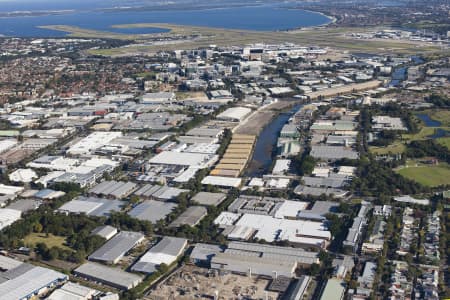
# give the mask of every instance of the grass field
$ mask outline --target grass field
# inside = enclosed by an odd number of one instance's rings
[[[370,147],[370,152],[377,155],[396,154],[403,153],[405,150],[405,145],[399,141],[397,141],[392,144],[385,147],[374,147],[376,146]]]
[[[402,137],[403,140],[406,141],[422,140],[426,138],[428,136],[433,135],[436,129],[437,128],[431,127],[422,127],[418,133],[412,134],[403,134]]]
[[[446,147],[450,150],[450,137],[442,137],[444,138],[440,138],[436,139],[437,142],[442,145]]]
[[[423,185],[431,187],[435,187],[441,185],[445,185],[450,184],[450,166],[441,162],[439,165],[427,165],[417,164],[413,161],[408,162],[406,166],[397,170],[397,173],[407,178],[415,181]]]
[[[56,246],[63,249],[70,250],[70,248],[65,245],[66,239],[65,237],[57,236],[50,234],[49,233],[48,238],[45,233],[30,233],[29,235],[24,238],[24,241],[25,245],[34,246],[38,243],[45,243],[49,249],[50,247]]]

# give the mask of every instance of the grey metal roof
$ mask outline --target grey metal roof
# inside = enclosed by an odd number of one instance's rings
[[[131,271],[146,273],[150,274],[156,272],[158,269],[158,265],[153,263],[141,261],[139,261],[133,265],[131,269],[133,270]]]
[[[284,300],[298,300],[303,299],[303,297],[310,283],[311,279],[309,276],[303,275],[302,276],[294,281],[289,288],[287,292],[283,295],[281,299]]]
[[[250,271],[254,274],[269,276],[273,276],[275,272],[280,276],[293,277],[296,266],[296,262],[281,262],[265,259],[266,258],[245,256],[246,257],[225,253],[219,253],[211,259],[211,267],[221,269],[232,271],[234,272],[247,273]]]
[[[194,260],[210,261],[214,255],[215,256],[218,253],[220,253],[224,251],[223,247],[218,245],[207,244],[201,243],[197,243],[194,247],[190,255],[190,258]]]
[[[91,233],[91,234],[96,235],[98,235],[105,238],[110,235],[117,231],[118,230],[114,227],[107,225],[103,226],[100,226],[94,229]]]
[[[332,212],[337,212],[337,210],[340,204],[339,202],[325,201],[316,201],[311,209],[311,212],[322,214],[324,214]]]
[[[333,178],[327,177],[329,178],[305,176],[301,178],[306,186],[318,187],[322,187],[339,188],[343,186],[344,186],[347,181],[345,177],[337,177]]]
[[[198,127],[190,130],[185,134],[188,136],[208,137],[216,137],[220,135],[223,131],[223,128],[212,128],[202,127]]]
[[[42,203],[40,200],[30,199],[20,199],[8,205],[8,208],[18,210],[22,212],[25,212],[37,209],[41,204]]]
[[[23,264],[23,262],[15,259],[10,258],[6,256],[0,255],[0,269],[4,271],[10,270],[15,268]]]
[[[145,237],[142,233],[125,231],[122,231],[116,235],[88,257],[89,260],[95,260],[107,262],[114,262],[122,257],[130,250],[140,241]]]
[[[141,220],[146,220],[155,223],[159,220],[165,218],[169,214],[177,207],[177,204],[168,202],[164,202],[152,200],[148,200],[141,203],[131,210],[128,214],[131,216]]]
[[[205,207],[201,206],[191,206],[173,221],[170,225],[172,227],[178,227],[182,225],[194,226],[198,224],[201,220],[201,219],[207,215],[207,210]]]
[[[219,205],[222,201],[226,199],[226,194],[222,193],[198,192],[192,199],[192,201],[199,203],[200,205],[215,206]]]
[[[122,198],[128,196],[131,192],[135,190],[137,186],[135,183],[129,182],[106,181],[104,181],[92,188],[89,192],[95,194],[100,195],[111,196],[117,198]]]
[[[106,199],[94,197],[88,197],[80,196],[74,199],[74,200],[82,202],[87,202],[98,203],[101,205],[95,209],[86,214],[88,215],[97,216],[108,216],[111,211],[120,211],[125,204],[123,201]],[[65,204],[58,209],[61,211],[68,211],[74,213],[78,213],[83,211],[82,207],[72,207],[71,202]]]
[[[185,244],[186,244],[187,240],[183,238],[171,237],[165,236],[154,246],[147,252],[152,253],[163,253],[175,256],[179,254],[180,250],[180,249],[184,248]]]
[[[49,269],[41,267],[32,266],[27,271],[11,279],[0,284],[0,300],[23,299],[27,298],[46,287],[53,285],[53,283],[65,281],[68,279],[68,276],[62,273]]]
[[[156,271],[159,264],[155,262],[157,261],[162,261],[158,257],[162,255],[166,257],[170,255],[174,259],[179,256],[185,247],[187,243],[187,239],[181,238],[171,237],[165,236],[154,246],[145,253],[140,259],[137,263],[132,266],[132,270],[135,271],[147,273],[152,273]],[[156,261],[154,259],[152,262],[152,258],[156,258]]]
[[[353,159],[357,159],[358,157],[358,153],[352,149],[347,148],[339,146],[328,146],[316,145],[312,147],[310,155],[316,158],[335,160],[344,158]]]
[[[304,257],[317,258],[318,252],[309,252],[304,250],[300,248],[285,247],[268,245],[264,244],[251,243],[241,242],[236,242],[234,241],[229,243],[228,249],[234,249],[247,251],[252,252],[258,252],[268,254],[270,253],[291,256],[295,256]]]
[[[75,269],[74,271],[76,274],[97,280],[109,285],[119,288],[124,289],[128,289],[135,286],[143,280],[142,276],[130,273],[124,271],[119,268],[108,267],[97,263],[88,262]]]
[[[336,197],[342,197],[349,192],[341,189],[328,188],[316,187],[311,187],[300,185],[294,189],[294,193],[301,195],[306,195],[319,196],[323,194],[328,195],[333,195]]]

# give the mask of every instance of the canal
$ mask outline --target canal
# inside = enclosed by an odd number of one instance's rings
[[[268,173],[274,158],[277,154],[277,141],[282,128],[289,120],[303,105],[295,105],[293,108],[286,112],[282,112],[269,123],[261,132],[258,136],[252,158],[244,174],[246,177],[260,177],[263,175]]]

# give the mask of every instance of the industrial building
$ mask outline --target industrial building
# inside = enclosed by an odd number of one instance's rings
[[[152,273],[156,271],[159,265],[164,264],[168,266],[175,262],[182,253],[187,245],[187,239],[182,238],[170,237],[163,237],[158,243],[149,250],[130,268],[134,271],[145,273]]]
[[[73,271],[75,275],[85,278],[89,280],[97,281],[110,286],[116,288],[123,290],[128,290],[136,286],[143,281],[143,277],[139,275],[126,272],[119,268],[111,267],[106,266],[101,264],[91,262],[87,262],[79,267]]]
[[[130,182],[119,182],[114,180],[112,181],[104,181],[90,189],[89,193],[96,195],[119,199],[125,198],[132,194],[137,188],[137,184]]]
[[[219,114],[216,118],[219,120],[235,122],[240,122],[244,120],[252,111],[250,108],[242,107],[232,107]]]
[[[175,93],[171,92],[157,92],[155,93],[148,93],[144,94],[141,98],[141,103],[144,104],[149,105],[153,105],[168,104],[173,101],[177,99]]]
[[[337,279],[333,278],[328,280],[322,293],[320,300],[342,300],[344,297],[345,289],[346,289],[344,281]]]
[[[37,266],[36,266],[3,256],[0,256],[0,268],[3,272],[0,272],[0,300],[23,299],[31,299],[41,295],[47,292],[51,289],[67,281],[68,277],[67,275],[53,270]]]
[[[210,185],[223,187],[228,188],[237,188],[241,185],[242,181],[242,179],[240,178],[236,178],[220,176],[207,176],[200,182],[204,185]]]
[[[205,207],[201,206],[190,206],[168,226],[173,227],[179,227],[185,225],[193,227],[199,224],[202,219],[207,215],[207,210]]]
[[[149,161],[150,164],[163,165],[176,165],[190,167],[202,168],[206,168],[211,166],[217,161],[218,157],[212,154],[194,153],[182,152],[168,151],[164,151],[151,158]]]
[[[103,199],[105,198],[89,197],[80,196],[61,206],[58,210],[59,212],[80,214],[83,213],[90,216],[106,216],[110,215],[111,211],[120,211],[125,204],[125,202],[117,200]]]
[[[31,169],[18,169],[13,172],[9,174],[9,178],[11,182],[29,183],[33,181],[33,180],[38,178],[38,175]]]
[[[111,239],[89,256],[88,259],[92,261],[99,261],[107,263],[114,264],[118,263],[123,256],[138,244],[143,241],[145,237],[142,233],[137,232],[121,231]]]
[[[273,216],[276,218],[285,219],[283,218],[291,219],[295,219],[299,211],[305,210],[308,205],[307,202],[287,200],[282,198],[269,197],[249,196],[242,195],[231,203],[228,208],[228,211],[238,213],[245,213],[263,215],[268,215]]]
[[[224,252],[212,253],[211,257],[211,268],[222,270],[226,270],[237,273],[246,274],[252,274],[273,277],[281,276],[294,277],[296,269],[303,266],[309,266],[314,263],[319,263],[318,252],[308,252],[300,249],[252,243],[230,242],[227,248]]]
[[[167,201],[172,200],[179,196],[181,193],[188,192],[188,190],[174,187],[155,185],[146,184],[133,194],[137,196],[144,199],[155,199],[163,201]]]
[[[210,206],[217,206],[226,199],[226,194],[222,193],[198,192],[200,193],[198,193],[192,197],[191,201],[197,203],[201,205]]]
[[[313,145],[311,151],[310,155],[315,158],[324,160],[333,161],[346,158],[349,159],[358,159],[358,154],[355,150],[341,146],[331,146],[317,145]]]
[[[228,238],[242,240],[246,240],[252,237],[269,242],[286,240],[295,245],[321,248],[325,248],[329,240],[331,240],[331,234],[327,229],[323,222],[315,222],[298,220],[282,219],[278,219],[271,216],[251,214],[245,214],[234,224],[235,228],[228,236]]]
[[[121,137],[123,133],[119,132],[115,132],[111,131],[109,132],[93,132],[88,136],[72,146],[67,150],[67,154],[72,155],[85,155],[101,147],[106,145],[116,138]]]
[[[139,204],[131,210],[128,214],[131,216],[140,220],[149,221],[155,224],[159,220],[164,219],[177,207],[177,203],[164,202],[152,200],[148,200]]]
[[[391,130],[406,131],[408,130],[406,126],[404,124],[401,118],[396,118],[388,116],[376,116],[372,117],[372,129],[375,131]]]
[[[7,208],[0,208],[0,230],[10,225],[21,218],[21,216],[22,212],[19,210]]]
[[[256,140],[256,136],[252,135],[233,134],[232,138],[221,160],[210,173],[213,176],[238,177],[242,172],[246,166],[251,156],[253,149],[254,144]]]
[[[96,295],[100,294],[100,292],[94,289],[80,285],[76,283],[71,282],[67,282],[62,286],[54,291],[51,295],[46,298],[46,300],[87,300],[92,299]]]
[[[109,240],[116,235],[118,231],[117,228],[107,225],[103,225],[105,226],[100,226],[94,229],[91,233],[93,235],[97,235],[106,239],[107,240]]]
[[[223,253],[226,247],[225,247],[218,245],[209,244],[201,243],[196,243],[190,254],[190,258],[191,262],[197,265],[202,266],[210,267],[210,263],[212,258],[218,253]]]

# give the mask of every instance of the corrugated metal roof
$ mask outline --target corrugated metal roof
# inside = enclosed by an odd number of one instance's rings
[[[144,234],[136,232],[122,231],[116,235],[110,240],[104,244],[104,245],[89,256],[88,259],[109,262],[114,262],[124,256],[126,252],[130,250],[139,242],[144,238]]]

